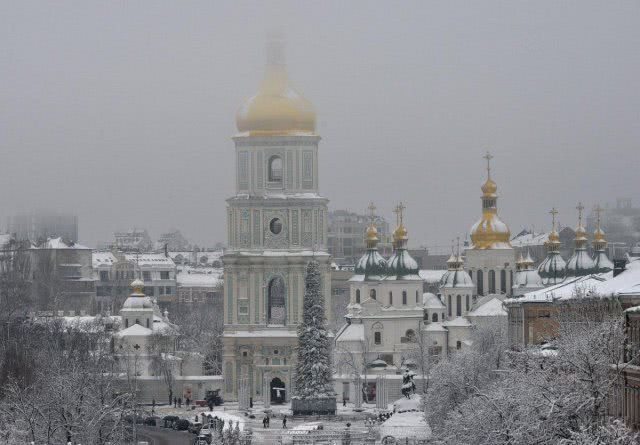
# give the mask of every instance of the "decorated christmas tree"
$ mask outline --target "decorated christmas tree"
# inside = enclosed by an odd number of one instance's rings
[[[305,280],[305,291],[303,305],[303,321],[298,327],[298,339],[296,377],[296,397],[302,400],[335,398],[332,382],[332,376],[330,338],[325,315],[325,303],[321,287],[321,280],[320,267],[318,261],[312,260],[307,266]]]

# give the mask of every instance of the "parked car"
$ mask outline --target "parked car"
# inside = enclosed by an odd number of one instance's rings
[[[173,428],[174,423],[179,420],[179,417],[177,416],[172,415],[168,415],[163,418],[163,423],[164,428]]]
[[[149,416],[144,418],[144,425],[149,426],[157,426],[158,424],[159,417],[153,416]]]
[[[179,419],[173,423],[173,429],[180,431],[186,431],[188,430],[190,426],[190,422],[188,420],[184,419]]]
[[[200,435],[196,438],[195,445],[209,445],[210,443],[210,436]]]
[[[190,433],[198,435],[203,427],[202,423],[200,422],[194,422],[190,424],[189,431]]]

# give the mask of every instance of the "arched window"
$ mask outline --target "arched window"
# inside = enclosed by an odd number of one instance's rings
[[[139,318],[138,320],[137,318],[135,321],[135,324],[137,324],[141,325],[140,322]]]
[[[410,329],[406,331],[405,336],[405,341],[408,343],[415,343],[416,341],[416,335],[414,330]]]
[[[402,304],[405,305],[407,304],[407,292],[408,291],[404,290],[402,292]]]
[[[473,279],[473,272],[474,271],[470,270],[468,272],[470,278]]]
[[[452,303],[451,299],[451,295],[448,295],[448,302],[447,306],[448,312],[448,316],[451,317],[452,313],[452,309],[451,307]]]
[[[489,293],[493,294],[494,293],[496,292],[496,279],[495,272],[494,270],[490,270],[489,273]]]
[[[438,314],[434,312],[432,315],[432,322],[438,322]]]
[[[470,299],[469,295],[466,295],[466,311],[468,312],[470,309]]]
[[[283,164],[282,159],[279,155],[274,155],[269,158],[268,163],[268,182],[282,183],[283,175]]]
[[[146,320],[146,327],[149,328],[150,328],[150,321],[148,317]]]
[[[360,291],[358,288],[356,291],[355,301],[356,303],[360,303],[361,302]]]
[[[456,349],[459,350],[460,350],[462,346],[461,341],[457,341],[456,344]]]
[[[370,298],[375,300],[376,298],[376,290],[374,289],[370,289]]]
[[[502,269],[500,272],[500,281],[501,293],[506,293],[507,288],[506,279],[506,270]]]
[[[480,295],[484,295],[483,270],[479,270],[478,269],[477,274],[477,294]]]
[[[125,320],[125,328],[128,328],[129,326],[129,322],[128,318],[126,319]]]
[[[462,314],[462,310],[461,295],[457,295],[456,298],[456,316],[461,316]]]
[[[268,305],[268,324],[277,324],[284,325],[286,312],[285,307],[285,287],[284,280],[279,276],[275,277],[269,282],[267,299]]]
[[[389,306],[392,306],[393,304],[393,295],[391,290],[389,293]]]
[[[374,334],[374,344],[379,345],[382,343],[381,340],[381,332],[379,331],[375,331]]]
[[[419,303],[419,292],[417,289],[415,293],[416,297],[416,305],[420,304]]]

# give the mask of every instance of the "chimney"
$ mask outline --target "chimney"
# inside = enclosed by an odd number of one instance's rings
[[[618,276],[621,273],[625,271],[626,261],[626,259],[614,259],[613,262],[614,263],[613,276],[614,277]]]
[[[165,243],[164,246],[164,252],[165,258],[169,256],[168,253],[168,243]]]

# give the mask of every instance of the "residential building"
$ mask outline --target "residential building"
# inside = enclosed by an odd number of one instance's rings
[[[358,258],[363,254],[366,248],[365,246],[364,235],[369,219],[369,217],[346,210],[335,210],[328,213],[328,249],[335,262],[339,264],[349,264],[353,265]],[[389,232],[389,226],[384,217],[376,215],[374,222],[379,233],[381,254],[388,256],[391,252],[391,240]]]
[[[35,211],[31,212],[19,213],[8,218],[8,233],[13,234],[17,240],[28,240],[39,245],[50,238],[60,238],[68,242],[78,242],[78,216],[62,212],[54,211]]]
[[[139,252],[139,253],[152,251],[153,247],[152,241],[146,229],[132,228],[132,229],[125,231],[114,232],[114,239],[115,239],[113,247],[116,250],[123,252]]]

